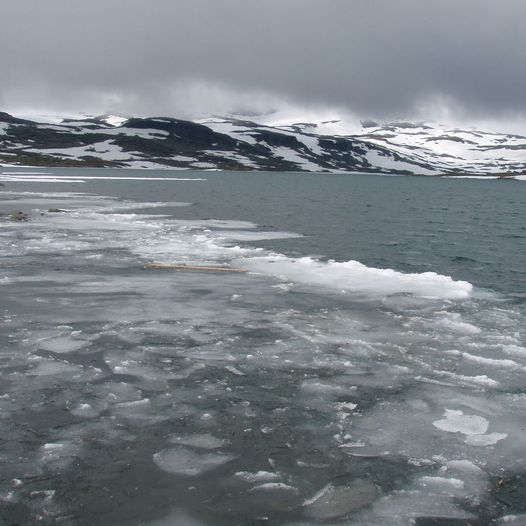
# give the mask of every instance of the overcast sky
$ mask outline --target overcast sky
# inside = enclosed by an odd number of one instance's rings
[[[118,111],[133,114],[155,114],[190,116],[237,111],[299,110],[314,111],[321,109],[349,112],[363,118],[429,118],[453,116],[460,118],[500,119],[526,117],[526,0],[0,0],[0,110],[27,109],[78,112]]]

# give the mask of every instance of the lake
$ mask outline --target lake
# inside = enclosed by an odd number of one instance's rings
[[[507,524],[525,520],[526,328],[526,188],[525,181],[283,173],[3,168],[0,172],[0,289],[1,427],[0,524],[91,525],[200,526],[264,524],[295,526],[323,524],[382,525]],[[150,267],[153,263],[216,267],[239,272]],[[15,209],[28,214],[28,221],[8,220]]]

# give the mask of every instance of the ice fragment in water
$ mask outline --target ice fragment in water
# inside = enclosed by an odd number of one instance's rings
[[[270,481],[278,479],[280,477],[276,473],[264,471],[259,471],[254,473],[245,471],[235,473],[234,477],[252,483]]]
[[[430,485],[432,486],[445,487],[449,486],[455,489],[464,489],[464,481],[454,478],[439,477],[429,476],[424,476],[419,479],[420,484],[426,486]]]
[[[89,404],[85,403],[82,403],[70,411],[75,416],[89,418],[97,417],[101,411],[94,408]]]
[[[165,517],[146,524],[143,526],[206,526],[204,523],[200,522],[186,514],[180,511],[176,511]]]
[[[378,497],[378,491],[375,485],[371,482],[367,480],[357,479],[348,487],[328,485],[313,497],[304,503],[305,509],[305,514],[313,519],[322,520],[334,519],[345,516],[370,504]]]
[[[44,444],[39,450],[39,461],[43,466],[57,468],[66,468],[80,452],[80,445],[70,441],[62,441],[60,442]]]
[[[245,376],[245,374],[235,367],[233,366],[225,366],[225,369],[234,374],[238,376]]]
[[[458,432],[468,435],[483,435],[488,430],[489,423],[485,418],[475,415],[464,415],[462,411],[452,410],[446,409],[444,413],[445,418],[434,422],[433,425],[437,428],[444,431],[453,433]]]
[[[164,471],[171,473],[190,476],[195,476],[213,469],[234,459],[236,456],[216,453],[209,453],[201,454],[184,447],[177,447],[179,448],[165,449],[153,455],[153,459],[157,466]]]
[[[507,434],[503,433],[498,433],[493,433],[477,435],[470,435],[466,437],[465,442],[466,444],[476,446],[487,446],[494,445],[501,440],[507,438]]]
[[[282,483],[278,483],[280,482],[275,483],[269,482],[271,483],[265,483],[254,487],[250,489],[250,493],[260,492],[285,491],[289,491],[294,493],[298,493],[298,489],[292,486]]]
[[[502,517],[497,523],[498,526],[508,526],[506,525],[515,526],[526,526],[526,514],[520,514],[514,515],[510,514]]]
[[[226,441],[222,439],[217,438],[209,434],[194,434],[186,436],[174,436],[168,439],[169,443],[178,444],[192,446],[197,448],[208,449],[216,449],[224,445]]]
[[[357,406],[358,405],[350,402],[339,402],[341,403],[337,403],[336,406],[338,409],[343,410],[354,411],[356,408]]]
[[[33,376],[45,376],[60,375],[67,374],[72,376],[76,373],[82,372],[82,367],[72,365],[62,362],[55,361],[50,359],[38,358],[37,365],[27,374]]]
[[[77,351],[89,344],[89,342],[72,338],[67,336],[62,336],[64,337],[59,337],[50,339],[39,343],[39,347],[44,350],[53,352],[58,353],[67,353]]]

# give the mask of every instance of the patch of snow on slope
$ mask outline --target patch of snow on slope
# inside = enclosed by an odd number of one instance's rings
[[[394,159],[394,158],[383,155],[380,152],[372,150],[367,152],[366,157],[368,162],[373,166],[383,170],[392,170],[394,169],[402,171],[408,171],[412,173],[425,174],[433,174],[437,172],[412,164]]]
[[[192,157],[181,155],[174,155],[169,157],[170,160],[182,162],[192,162],[196,160],[194,157]]]
[[[218,159],[219,160],[230,160],[238,162],[250,168],[258,168],[258,165],[246,157],[240,154],[233,152],[229,152],[210,150],[204,150],[203,152],[210,156]]]
[[[145,160],[130,160],[125,163],[126,168],[139,169],[153,169],[157,170],[161,169],[172,170],[188,170],[188,167],[178,167],[161,163],[154,162]],[[150,178],[147,179],[150,180]]]
[[[216,165],[212,163],[208,162],[202,162],[198,161],[200,162],[193,162],[191,166],[191,167],[195,168],[206,169],[212,168],[216,168]]]
[[[318,172],[322,170],[320,166],[302,157],[295,151],[289,148],[280,146],[282,147],[271,147],[275,157],[280,157],[286,161],[294,163],[300,167],[300,169],[309,171]]]
[[[79,158],[83,156],[95,156],[103,160],[110,161],[133,160],[134,156],[130,152],[125,152],[111,141],[108,140],[100,143],[78,147],[58,149],[27,149],[26,151],[50,155]]]
[[[242,141],[248,144],[253,145],[257,144],[257,140],[250,134],[255,131],[249,127],[242,127],[235,123],[226,120],[216,119],[207,120],[197,121],[197,122],[206,126],[213,130],[215,132],[227,135],[236,140]]]
[[[154,129],[150,129],[127,127],[118,127],[113,129],[104,129],[103,132],[106,135],[122,135],[142,138],[149,139],[157,139],[167,137],[170,135],[168,131],[164,130]]]
[[[319,140],[318,136],[314,135],[306,134],[296,134],[296,138],[306,146],[313,154],[317,156],[321,156],[325,153],[322,149],[319,144]]]

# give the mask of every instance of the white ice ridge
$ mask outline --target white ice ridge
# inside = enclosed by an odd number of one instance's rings
[[[1,175],[7,175],[22,176],[26,175],[30,176],[41,175],[54,175],[53,173],[49,172],[21,172],[15,171],[13,172],[1,172],[0,176]]]
[[[85,181],[79,178],[72,178],[68,176],[67,178],[46,176],[37,176],[33,177],[25,176],[0,176],[0,181],[9,182],[26,182],[49,183],[84,183]]]
[[[357,261],[338,262],[332,261],[322,262],[310,257],[294,259],[281,255],[271,256],[248,258],[242,261],[242,265],[252,271],[272,275],[285,280],[298,283],[325,287],[336,290],[365,293],[376,296],[383,296],[391,294],[409,293],[421,297],[428,297],[444,299],[463,299],[469,297],[473,288],[471,284],[465,281],[456,281],[449,277],[432,272],[418,273],[404,273],[389,269],[384,269],[369,267]]]
[[[192,178],[170,177],[153,177],[119,176],[89,176],[77,174],[65,177],[57,176],[51,173],[8,172],[4,172],[0,174],[2,180],[17,182],[81,182],[85,180],[105,180],[126,181],[130,180],[149,181],[206,181],[206,178]]]

